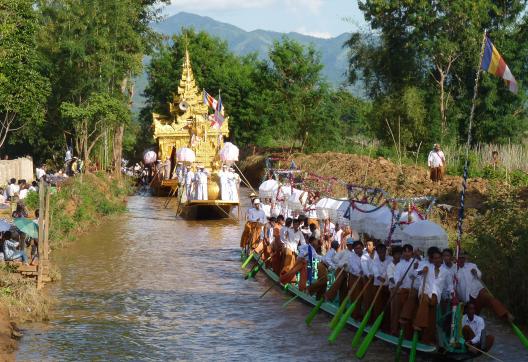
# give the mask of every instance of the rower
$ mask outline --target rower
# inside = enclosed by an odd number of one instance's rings
[[[273,231],[273,242],[271,243],[272,255],[271,259],[272,269],[275,273],[275,274],[279,275],[281,270],[282,254],[282,249],[284,245],[281,237],[281,233],[282,229],[286,229],[284,226],[285,221],[283,215],[279,215],[276,219],[277,221],[274,226]]]
[[[300,229],[300,223],[298,219],[294,219],[292,223],[292,228],[287,229],[286,236],[285,245],[283,249],[283,259],[284,261],[281,272],[281,277],[290,271],[295,265],[298,248],[299,245],[305,244],[305,240],[303,235]],[[295,282],[296,278],[294,274],[290,279],[286,280],[280,280],[283,284]]]
[[[263,253],[262,257],[266,264],[266,267],[269,268],[271,267],[272,246],[274,242],[275,232],[274,234],[275,229],[276,219],[275,217],[269,217],[268,222],[264,225],[263,240],[264,244],[263,249]]]
[[[348,277],[348,285],[345,291],[345,295],[349,292],[350,288],[352,288],[359,277],[357,285],[351,295],[350,300],[355,301],[357,300],[358,306],[361,306],[363,297],[361,297],[358,301],[358,297],[366,281],[362,278],[364,275],[361,261],[364,254],[364,246],[362,242],[358,240],[355,240],[352,245],[353,251],[350,255],[347,267]],[[355,308],[352,314],[352,317],[357,320],[361,320],[362,313],[361,308]]]
[[[464,302],[474,302],[476,313],[480,314],[481,310],[485,307],[492,310],[498,317],[509,321],[513,321],[513,317],[503,304],[490,294],[481,281],[482,273],[474,263],[467,262],[468,254],[465,252],[461,252],[458,261],[458,269],[456,273],[457,285],[457,296]]]
[[[421,341],[426,344],[436,344],[436,309],[439,302],[445,281],[449,276],[447,270],[441,267],[443,263],[442,252],[436,247],[430,247],[427,252],[428,256],[428,261],[422,262],[416,271],[418,275],[421,275],[422,280],[419,291],[419,302],[417,311],[413,323],[414,330],[421,331]]]
[[[300,276],[298,286],[299,291],[305,291],[307,281],[312,278],[308,274],[308,265],[313,265],[314,259],[319,259],[320,257],[315,248],[317,241],[314,237],[310,237],[307,244],[306,242],[298,247],[299,252],[294,265],[289,271],[281,276],[281,282],[285,283],[297,274],[297,272],[300,272]],[[311,269],[310,272],[311,273],[313,269]]]
[[[327,288],[328,280],[328,272],[336,269],[337,267],[335,259],[339,245],[338,241],[333,241],[331,245],[331,249],[323,256],[319,257],[319,262],[317,266],[318,273],[318,277],[317,281],[311,284],[307,289],[308,293],[312,295],[315,294],[318,301],[323,298]]]
[[[413,246],[409,244],[404,244],[402,251],[402,257],[399,263],[396,265],[394,273],[394,279],[396,282],[397,296],[393,299],[391,309],[395,311],[396,316],[398,316],[398,321],[401,327],[404,331],[405,338],[409,340],[412,336],[411,322],[414,317],[417,304],[417,291],[415,287],[416,281],[416,276],[414,271],[418,266],[418,261],[415,261],[413,266],[409,270],[409,266],[413,263]],[[390,334],[398,335],[399,330],[392,330]],[[405,274],[408,269],[407,275]]]
[[[375,275],[375,260],[379,258],[376,252],[375,244],[373,240],[366,240],[366,247],[362,255],[360,260],[361,268],[363,276],[363,282],[366,282],[368,278],[374,279]],[[364,313],[368,309],[376,293],[377,289],[372,282],[367,288],[366,292],[363,296],[363,303],[362,305]]]
[[[373,306],[372,317],[373,322],[383,310],[383,308],[390,297],[390,294],[388,284],[387,269],[392,263],[392,257],[387,255],[387,248],[385,244],[379,243],[376,247],[376,251],[377,257],[374,261],[374,280],[373,284],[376,290],[380,287],[382,288],[380,295]],[[381,328],[387,331],[389,330],[389,325],[390,317],[384,319],[385,323]]]
[[[402,254],[402,247],[398,245],[391,247],[392,260],[389,264],[387,268],[386,274],[388,279],[388,286],[391,297],[396,292],[395,287],[397,282],[394,276],[396,267],[400,261]],[[392,300],[390,308],[390,328],[389,330],[392,335],[398,333],[398,325],[399,311],[396,310],[396,303],[394,303],[395,297]]]
[[[347,274],[346,269],[349,262],[350,257],[353,252],[353,248],[354,242],[352,239],[347,240],[346,249],[338,252],[340,243],[336,240],[334,241],[338,246],[336,255],[333,258],[336,268],[336,274],[338,276],[330,288],[325,294],[325,298],[330,301],[333,301],[339,293],[341,303],[344,298],[346,294],[347,286]]]
[[[253,202],[253,207],[248,209],[246,215],[248,231],[243,233],[243,237],[245,237],[241,242],[241,247],[244,248],[248,246],[253,250],[258,244],[259,239],[261,231],[263,226],[266,222],[266,217],[261,207],[260,201],[257,197]]]
[[[474,302],[468,302],[465,308],[466,312],[462,319],[462,334],[466,343],[486,352],[490,350],[494,341],[494,336],[490,335],[486,335],[485,323],[484,319],[476,314],[476,308]],[[470,347],[468,348],[471,353],[478,354],[479,351]]]

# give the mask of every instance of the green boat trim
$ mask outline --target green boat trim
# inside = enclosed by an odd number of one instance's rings
[[[449,357],[459,360],[464,360],[470,358],[475,358],[475,355],[470,355],[465,346],[463,338],[459,337],[459,344],[460,348],[456,348],[449,344],[445,335],[441,332],[439,340],[442,346],[441,351],[438,346],[418,343],[416,348],[418,352],[429,354],[440,354],[444,355],[449,354]],[[288,288],[283,288],[314,307],[317,303],[316,298],[301,291],[294,285],[288,283]],[[375,338],[397,346],[399,341],[399,337],[388,334],[380,330],[376,333]],[[321,305],[320,309],[333,316],[337,311],[339,307],[336,303],[325,302]],[[270,279],[280,285],[279,277],[274,272],[263,265],[261,269]],[[358,329],[362,321],[357,321],[350,317],[346,324]],[[411,349],[412,345],[412,340],[403,339],[402,348]],[[370,330],[371,326],[367,326],[364,330],[365,335]],[[254,260],[258,262],[259,256],[253,255]]]

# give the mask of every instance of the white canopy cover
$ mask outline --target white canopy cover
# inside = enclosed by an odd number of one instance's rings
[[[410,225],[406,226],[403,232],[403,242],[411,244],[414,247],[425,251],[432,246],[436,246],[442,249],[448,247],[448,236],[445,230],[437,224],[428,220],[422,220],[411,223]]]

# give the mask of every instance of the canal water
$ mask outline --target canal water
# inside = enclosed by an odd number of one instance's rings
[[[261,272],[254,280],[246,281],[240,266],[239,238],[241,225],[232,221],[186,221],[175,217],[175,209],[162,207],[166,199],[136,196],[129,199],[129,213],[106,220],[69,247],[54,253],[51,257],[62,271],[62,280],[48,287],[58,300],[51,322],[26,325],[17,356],[18,361],[101,361],[105,360],[158,361],[273,361],[282,360],[325,361],[354,360],[350,344],[354,333],[347,329],[331,347],[327,342],[329,317],[321,313],[309,329],[304,323],[309,307],[296,300],[283,309],[282,305],[290,297],[276,287],[263,297],[258,298],[271,284]],[[528,361],[528,354],[503,326],[491,325],[491,332],[497,335],[497,346],[492,353],[506,361]],[[366,361],[386,361],[394,359],[394,348],[376,340],[366,357]]]

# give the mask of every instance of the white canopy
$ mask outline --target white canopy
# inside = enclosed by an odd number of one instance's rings
[[[288,209],[294,212],[300,212],[304,211],[304,207],[306,203],[306,200],[308,196],[308,193],[302,190],[296,189],[297,188],[292,188],[292,192],[286,202]]]
[[[183,148],[179,148],[176,152],[176,155],[177,161],[184,162],[194,162],[196,158],[195,152],[191,149],[190,148],[182,147]]]
[[[226,142],[222,148],[219,152],[219,156],[222,161],[227,162],[231,162],[238,161],[239,159],[239,148],[230,142]]]
[[[282,200],[287,201],[291,195],[292,193],[292,187],[288,185],[284,186],[285,185],[281,185],[278,189],[276,193],[275,198],[277,200]]]
[[[374,238],[382,241],[387,239],[392,225],[392,214],[391,209],[387,206],[383,206],[377,210],[369,213],[365,213],[363,218],[361,220],[362,231],[367,234]]]
[[[414,248],[419,248],[425,251],[432,246],[436,246],[442,249],[448,247],[448,236],[445,230],[437,224],[428,220],[421,220],[411,223],[410,225],[406,226],[403,232],[403,242],[411,244]]]
[[[370,211],[376,208],[376,206],[369,204],[354,203],[358,209],[352,207],[350,212],[349,221],[350,226],[355,230],[359,232],[365,232],[365,227],[364,220],[369,213],[361,211]]]
[[[275,180],[271,179],[263,182],[259,187],[259,196],[261,199],[270,198],[274,198],[277,191],[279,187],[279,183]]]
[[[402,222],[406,223],[420,221],[421,219],[419,213],[414,210],[412,210],[410,216],[411,216],[411,220],[409,220],[409,214],[407,211],[403,212],[402,213],[400,217],[400,222]]]
[[[342,203],[345,201],[328,198],[321,198],[316,205],[316,209],[317,217],[324,220],[328,218],[335,222],[337,219],[337,211]]]
[[[350,221],[348,217],[349,213],[350,202],[348,201],[343,201],[339,206],[337,212],[337,219],[336,221],[342,226],[350,225]]]

